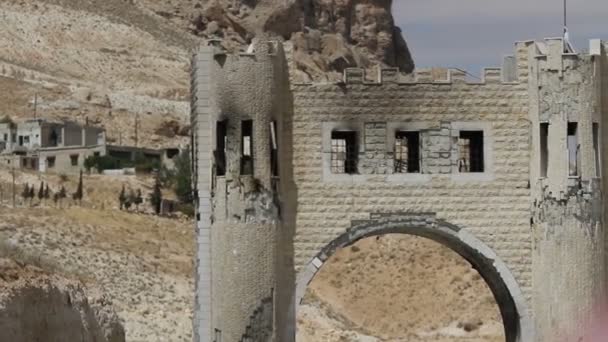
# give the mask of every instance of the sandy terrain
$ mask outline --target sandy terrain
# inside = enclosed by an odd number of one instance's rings
[[[391,235],[382,237],[366,239],[338,252],[326,263],[310,285],[305,300],[305,304],[298,317],[298,342],[339,341],[469,341],[504,341],[504,333],[499,310],[489,289],[476,271],[456,253],[430,240],[411,236]]]

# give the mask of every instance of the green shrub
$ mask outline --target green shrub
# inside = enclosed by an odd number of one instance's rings
[[[104,170],[117,169],[121,168],[121,163],[119,159],[108,155],[103,156],[88,156],[84,161],[85,168],[89,173],[94,167],[101,174]]]
[[[192,218],[193,217],[195,216],[195,209],[193,204],[191,203],[181,203],[177,205],[176,210],[176,211],[180,212],[188,217]]]

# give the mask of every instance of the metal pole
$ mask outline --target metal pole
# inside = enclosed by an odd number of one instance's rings
[[[567,26],[567,0],[564,0],[564,30]]]

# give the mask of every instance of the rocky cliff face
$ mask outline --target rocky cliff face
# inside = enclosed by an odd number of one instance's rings
[[[141,4],[154,9],[165,17],[174,19],[179,18],[187,23],[188,29],[197,36],[222,39],[225,47],[230,50],[244,49],[255,36],[269,36],[280,37],[293,46],[295,74],[297,79],[308,80],[322,80],[338,78],[344,68],[358,66],[368,68],[377,65],[399,67],[402,72],[410,73],[415,68],[408,47],[399,28],[395,26],[391,10],[392,0],[211,0],[203,4],[191,4],[190,10],[187,4],[182,3],[182,9],[169,13],[160,9],[161,4],[151,0],[142,0]],[[179,13],[190,13],[184,16]]]

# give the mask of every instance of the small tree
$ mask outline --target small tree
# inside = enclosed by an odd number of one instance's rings
[[[50,189],[48,184],[47,182],[46,187],[44,191],[44,199],[48,200],[50,198],[51,194]]]
[[[193,203],[192,178],[191,167],[190,154],[188,150],[184,150],[175,160],[175,178],[174,191],[178,198],[182,203]]]
[[[80,172],[80,173],[78,186],[76,191],[72,196],[72,197],[74,201],[78,201],[80,206],[82,204],[83,192],[83,173],[81,169]]]
[[[24,203],[25,203],[29,197],[30,190],[29,189],[29,184],[26,183],[21,194],[22,199],[23,197]]]
[[[29,190],[29,192],[28,196],[30,203],[30,207],[32,204],[33,199],[35,196],[35,186],[31,186]]]
[[[158,174],[158,172],[155,179],[155,184],[153,190],[153,191],[150,195],[150,203],[151,203],[156,214],[159,215],[161,211],[162,195],[160,178]]]
[[[91,170],[91,169],[96,167],[98,163],[98,157],[93,155],[85,158],[84,162],[84,166],[88,174],[90,174]]]
[[[122,189],[119,195],[119,199],[120,211],[121,209],[122,211],[125,206],[125,202],[127,201],[125,186],[123,183],[122,188]]]
[[[59,203],[61,205],[62,200],[67,197],[67,193],[65,187],[62,185],[58,193],[54,194],[54,201],[55,203]]]
[[[124,206],[127,211],[129,211],[132,204],[130,196],[129,195],[124,203]]]
[[[136,210],[139,211],[139,205],[143,203],[142,192],[141,194],[141,189],[138,189],[135,196],[133,200],[133,202],[136,206]]]
[[[41,203],[44,198],[44,182],[41,182],[38,192],[38,198]]]

